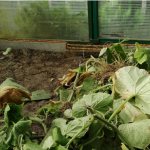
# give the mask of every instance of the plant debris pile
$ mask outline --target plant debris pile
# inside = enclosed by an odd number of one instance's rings
[[[18,150],[122,150],[134,150],[138,149],[149,150],[150,148],[150,77],[149,73],[150,69],[150,54],[148,48],[143,48],[140,44],[136,43],[135,48],[128,48],[122,45],[122,43],[117,43],[110,46],[104,47],[97,58],[91,56],[85,63],[79,64],[79,67],[75,69],[70,69],[66,75],[59,79],[60,85],[52,94],[43,90],[35,91],[31,93],[25,88],[18,84],[10,78],[5,80],[0,87],[0,103],[2,118],[1,116],[0,143],[0,150],[7,150],[11,149]],[[32,115],[26,116],[23,113],[24,106],[28,103],[41,100],[50,100]],[[37,124],[42,128],[42,134],[38,134],[33,130],[33,126]]]

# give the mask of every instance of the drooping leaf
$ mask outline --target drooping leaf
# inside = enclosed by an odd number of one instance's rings
[[[21,120],[19,121],[13,125],[10,132],[9,131],[9,135],[7,139],[7,143],[6,141],[7,144],[11,142],[13,146],[14,144],[14,146],[18,145],[18,143],[20,136],[24,135],[28,135],[26,134],[30,133],[30,129],[32,121],[30,120]]]
[[[22,103],[22,98],[26,98],[30,99],[30,94],[28,90],[22,86],[18,84],[15,82],[14,81],[12,78],[9,78],[5,80],[0,86],[0,106],[2,107],[4,104],[9,103],[14,103],[18,104]]]
[[[131,96],[135,97],[135,105],[142,111],[147,114],[150,114],[150,98],[149,100],[150,94],[150,75],[145,70],[137,68],[137,67],[132,66],[128,66],[120,69],[115,73],[115,79],[113,85],[114,83],[115,91],[118,93],[122,96],[122,98],[126,99],[131,97]]]
[[[52,137],[53,136],[48,136],[43,142],[41,146],[43,147],[41,148],[48,150],[46,149],[50,149],[50,148],[55,146],[56,144]]]
[[[99,111],[104,112],[108,110],[110,105],[112,102],[112,98],[109,94],[105,93],[104,93],[98,92],[100,93],[93,93],[86,95],[83,96],[83,97],[73,104],[72,110],[73,116],[77,117],[81,117],[86,115],[87,113],[87,108],[90,107],[94,109]]]
[[[124,123],[128,123],[131,122],[129,123],[139,120],[148,119],[148,116],[146,115],[136,107],[134,106],[129,102],[127,102],[124,106],[120,113],[119,112],[119,116]],[[113,106],[114,104],[114,110],[116,109],[121,105],[122,101],[123,100],[118,99],[120,100],[115,100]]]
[[[31,100],[34,101],[39,100],[43,100],[50,99],[51,96],[50,93],[44,90],[39,90],[32,92]]]
[[[140,44],[136,43],[135,46],[136,46],[136,50],[134,54],[134,57],[139,64],[142,64],[148,60],[148,56],[147,49],[141,47]]]
[[[120,125],[119,128],[118,128],[121,134],[127,141],[130,145],[130,146],[141,149],[145,149],[150,143],[150,119],[144,119],[146,120],[137,121],[133,123],[125,124]]]
[[[4,89],[3,88],[8,86],[11,87],[18,89],[19,89],[26,92],[26,93],[30,94],[28,90],[26,88],[19,84],[14,81],[15,80],[11,78],[7,78],[0,86],[0,89]]]
[[[36,143],[34,143],[30,141],[28,142],[25,144],[24,143],[23,150],[44,150],[41,146]]]
[[[56,127],[52,129],[52,136],[55,142],[61,145],[65,145],[64,146],[67,144],[68,140],[65,136],[62,135],[60,128]]]
[[[6,108],[5,106],[4,115],[4,119],[5,125],[9,126],[8,127],[14,123],[18,122],[22,117],[22,105],[10,104],[9,105],[7,104]]]
[[[68,123],[66,127],[65,134],[67,137],[74,137],[76,134],[76,138],[80,138],[83,137],[88,130],[90,126],[93,121],[94,117],[91,115],[88,116],[79,118],[76,118]]]
[[[53,120],[52,125],[52,127],[56,127],[60,128],[62,135],[65,135],[65,131],[67,126],[66,124],[67,122],[68,121],[62,118],[56,118],[58,119]]]

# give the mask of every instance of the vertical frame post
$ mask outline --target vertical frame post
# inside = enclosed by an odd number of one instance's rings
[[[88,15],[89,31],[89,38],[92,43],[98,43],[99,41],[99,29],[98,14],[98,1],[88,1]]]

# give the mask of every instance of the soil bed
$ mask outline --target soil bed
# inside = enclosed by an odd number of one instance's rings
[[[38,90],[42,89],[47,90],[50,92],[52,91],[59,85],[58,78],[60,78],[66,73],[68,69],[78,67],[79,63],[83,63],[84,59],[82,55],[76,55],[72,53],[55,53],[46,51],[24,50],[13,50],[10,55],[5,56],[3,55],[1,50],[0,57],[0,83],[1,83],[6,79],[10,77],[14,79],[16,82],[22,85],[28,89],[30,91]],[[49,102],[49,101],[44,100],[46,101],[42,101],[30,102],[24,105],[24,116],[30,116],[35,113],[40,107]],[[33,124],[32,130],[39,136],[42,136],[43,130],[39,125]],[[48,124],[52,121],[46,121],[50,122],[46,124]]]
[[[68,53],[70,54],[58,53],[54,53],[46,51],[25,50],[14,50],[12,53],[5,57],[1,54],[0,57],[0,82],[4,81],[6,78],[11,77],[14,79],[19,83],[27,88],[32,91],[35,90],[39,89],[52,90],[56,87],[58,83],[57,79],[63,76],[66,71],[70,68],[74,68],[78,66],[80,62],[84,61],[82,56],[75,56],[74,54]]]

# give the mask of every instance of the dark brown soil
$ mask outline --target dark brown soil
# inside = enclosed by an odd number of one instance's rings
[[[10,54],[6,56],[2,55],[2,51],[0,54],[0,83],[2,82],[9,77],[13,78],[17,82],[24,86],[30,91],[32,91],[42,89],[49,90],[47,91],[51,92],[59,85],[58,78],[62,77],[67,71],[69,69],[78,67],[79,63],[83,62],[84,58],[82,56],[78,55],[78,56],[72,53],[54,53],[46,51],[25,50],[13,50]],[[28,103],[25,107],[25,111],[26,115],[36,111],[37,109],[47,102],[39,101],[41,102],[36,102]]]
[[[53,90],[58,84],[58,80],[57,79],[61,77],[66,73],[69,68],[73,68],[78,67],[79,63],[83,61],[83,60],[82,56],[75,56],[74,54],[58,53],[54,53],[45,51],[25,50],[13,50],[12,53],[4,57],[1,53],[0,58],[0,83],[6,79],[6,78],[10,77],[14,78],[17,82],[28,88],[30,91],[41,89],[49,90]]]
[[[78,67],[79,63],[83,62],[84,58],[83,59],[82,54],[77,56],[71,53],[54,53],[45,51],[25,50],[13,50],[10,55],[4,56],[2,54],[2,50],[0,53],[0,83],[1,83],[6,79],[9,77],[13,78],[18,83],[19,83],[24,86],[30,91],[32,91],[42,89],[49,90],[47,91],[51,92],[59,85],[58,78],[62,77],[67,71],[69,69]],[[30,102],[26,104],[25,104],[23,112],[24,116],[30,116],[34,114],[41,106],[49,102],[49,101],[44,100],[46,101],[42,101]],[[37,124],[33,124],[32,129],[32,131],[36,133],[39,137],[44,135],[43,134],[43,128],[42,128]],[[47,124],[50,124],[50,119]]]

